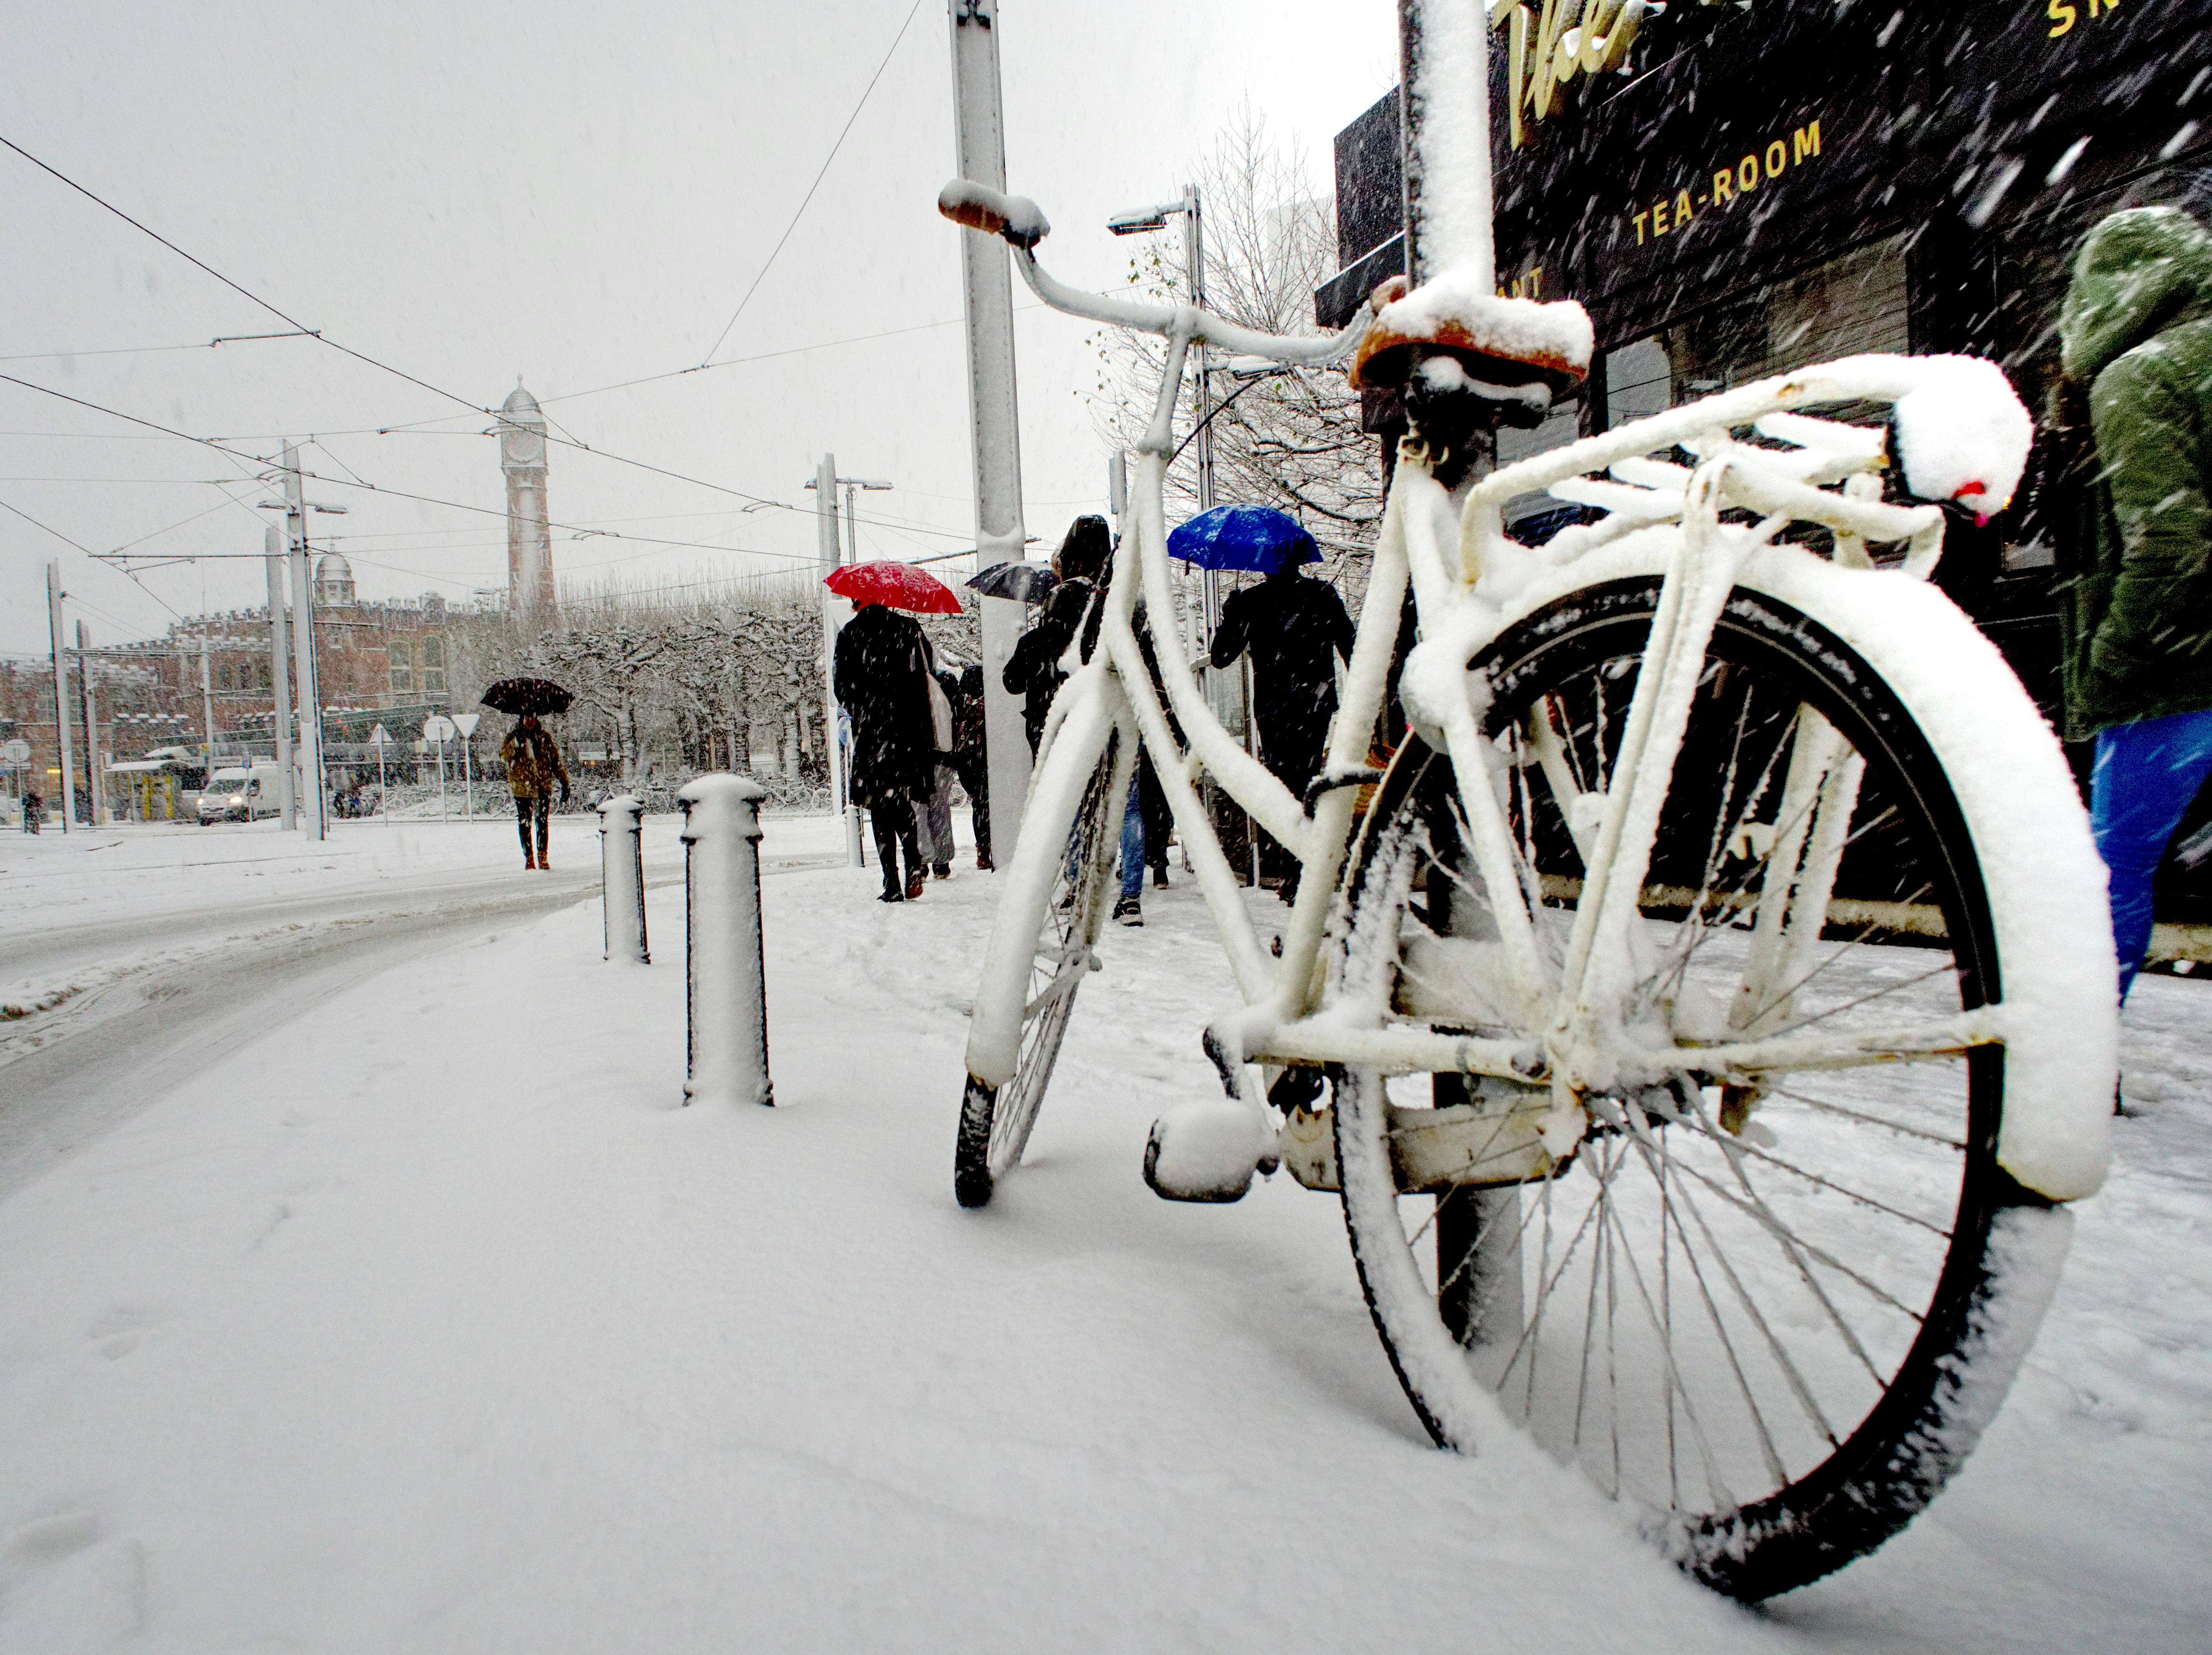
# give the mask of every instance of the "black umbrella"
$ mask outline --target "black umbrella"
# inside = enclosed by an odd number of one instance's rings
[[[557,715],[567,712],[574,698],[570,691],[550,681],[528,676],[503,680],[486,688],[481,698],[481,704],[503,712],[519,716],[526,714]]]
[[[971,577],[965,585],[986,595],[1041,604],[1059,583],[1059,577],[1049,568],[1042,565],[1008,561],[996,565]]]

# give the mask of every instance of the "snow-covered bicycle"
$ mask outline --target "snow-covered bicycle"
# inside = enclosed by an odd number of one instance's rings
[[[1022,1156],[1101,926],[1137,743],[1149,749],[1242,996],[1205,1031],[1226,1095],[1177,1106],[1153,1128],[1145,1176],[1170,1199],[1235,1200],[1261,1170],[1340,1194],[1365,1299],[1408,1398],[1438,1443],[1464,1450],[1505,1418],[1642,1513],[1655,1539],[1699,1579],[1749,1600],[1803,1585],[1879,1545],[1911,1519],[1962,1461],[2010,1385],[2056,1282],[2076,1199],[2102,1181],[2118,1030],[2100,864],[2057,743],[1996,650],[1927,579],[1942,549],[1945,501],[1995,512],[2018,484],[2031,425],[1999,370],[1973,358],[1859,356],[1742,386],[1479,476],[1482,430],[1540,409],[1587,368],[1592,337],[1579,306],[1496,297],[1488,232],[1487,120],[1413,126],[1433,277],[1388,288],[1337,338],[1267,336],[1199,312],[1070,289],[1036,265],[1047,224],[1033,203],[957,182],[939,199],[948,217],[1008,240],[1024,280],[1054,310],[1165,338],[1167,357],[1093,651],[1054,701],[975,1003],[955,1174],[959,1200],[981,1206]],[[1251,757],[1211,712],[1174,631],[1163,491],[1185,356],[1199,339],[1219,349],[1404,385],[1414,429],[1401,445],[1323,772],[1300,798]],[[1272,955],[1200,801],[1200,768],[1300,861],[1298,893]],[[1412,107],[1482,60],[1479,8],[1428,5]],[[1539,549],[1504,533],[1506,502],[1540,489],[1588,512]],[[1134,627],[1140,597],[1165,645],[1147,663]],[[1397,650],[1409,590],[1419,642]],[[1448,180],[1480,210],[1447,210]]]

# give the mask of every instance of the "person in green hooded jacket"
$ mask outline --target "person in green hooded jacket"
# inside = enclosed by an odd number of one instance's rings
[[[2078,252],[2060,317],[2063,400],[2086,405],[2097,455],[2078,543],[2067,551],[2062,613],[2068,737],[2096,741],[2091,809],[2099,848],[2107,864],[2122,999],[2146,959],[2152,926],[2152,877],[2180,822],[2212,769],[2212,233],[2177,207],[2154,205],[2115,212],[2092,228]]]

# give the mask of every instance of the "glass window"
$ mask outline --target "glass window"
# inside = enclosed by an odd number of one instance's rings
[[[1549,452],[1575,440],[1581,433],[1582,399],[1577,396],[1556,403],[1541,424],[1531,429],[1499,428],[1496,440],[1497,461],[1500,468]],[[1515,496],[1505,506],[1502,518],[1512,537],[1533,544],[1547,538],[1558,526],[1578,514],[1578,508],[1565,506],[1546,492],[1539,491]]]
[[[1705,395],[1812,363],[1866,352],[1904,352],[1909,349],[1906,260],[1910,231],[1855,250],[1804,275],[1732,298],[1607,354],[1607,424],[1614,427]]]
[[[388,641],[389,688],[393,698],[403,700],[412,697],[415,692],[415,677],[412,656],[412,639],[396,637]]]
[[[437,634],[428,634],[422,639],[422,688],[425,694],[443,694],[447,688],[444,640]]]

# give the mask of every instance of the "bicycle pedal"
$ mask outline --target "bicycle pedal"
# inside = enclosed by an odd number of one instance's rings
[[[1255,1173],[1279,1155],[1275,1136],[1264,1114],[1243,1103],[1221,1097],[1177,1105],[1153,1123],[1144,1156],[1144,1180],[1157,1195],[1170,1201],[1219,1203],[1238,1201],[1249,1191]]]

